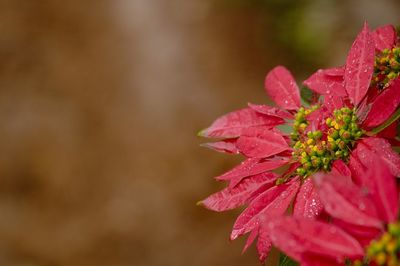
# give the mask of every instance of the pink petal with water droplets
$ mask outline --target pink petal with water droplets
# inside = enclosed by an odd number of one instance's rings
[[[246,242],[244,247],[242,251],[242,254],[249,248],[256,238],[258,234],[258,228],[256,228],[252,230],[249,235]]]
[[[296,197],[294,204],[293,216],[297,217],[312,218],[319,216],[322,211],[323,207],[318,194],[315,188],[311,178],[308,178],[302,185]]]
[[[275,173],[271,172],[265,172],[257,175],[263,176],[267,176],[264,178],[268,179],[272,179],[274,181],[272,182],[267,182],[258,188],[259,189],[254,190],[246,201],[246,203],[248,203],[252,201],[262,193],[266,190],[275,185],[277,178],[278,180],[279,175]],[[229,187],[232,188],[237,186],[239,185],[231,186],[232,180]],[[244,180],[248,179],[246,178],[239,182],[238,184],[241,184]]]
[[[215,179],[220,180],[230,180],[233,178],[238,177],[242,177],[242,178],[257,174],[263,172],[263,170],[254,171],[253,169],[260,161],[260,159],[256,158],[249,158],[239,164],[232,169],[225,173],[219,176],[215,177]]]
[[[351,179],[351,174],[352,174],[350,170],[346,164],[341,160],[335,160],[333,164],[332,165],[332,172],[334,172],[338,174],[348,178]]]
[[[324,70],[324,74],[330,76],[337,77],[341,77],[339,76],[343,77],[344,75],[345,70],[345,66],[340,66],[342,67],[337,67],[326,69]]]
[[[261,194],[250,203],[247,209],[243,211],[237,219],[233,227],[231,235],[231,240],[235,239],[239,236],[248,232],[252,230],[258,226],[260,219],[266,219],[277,216],[282,215],[286,210],[290,204],[293,198],[297,192],[299,187],[299,180],[293,180],[291,182],[276,186],[273,187]]]
[[[202,205],[211,210],[219,212],[228,210],[236,208],[246,203],[249,197],[251,197],[254,193],[262,188],[265,190],[269,187],[273,185],[277,178],[277,175],[273,173],[269,173],[267,174],[261,174],[249,177],[245,179],[236,186],[232,188],[228,187],[210,196],[201,202]]]
[[[282,135],[274,131],[266,129],[256,128],[248,128],[242,135],[238,140],[236,146],[242,153],[248,157],[263,158],[269,157],[273,155],[277,154],[290,148],[285,140]]]
[[[277,66],[267,74],[265,81],[265,88],[267,93],[275,102],[279,106],[287,110],[297,110],[300,106],[300,96],[299,89],[292,75],[285,67],[281,66]]]
[[[235,154],[239,153],[239,151],[236,146],[236,143],[237,139],[225,139],[227,140],[222,140],[217,142],[207,143],[201,144],[201,146],[212,149],[216,151],[226,153]]]
[[[227,172],[222,175],[216,177],[217,180],[230,180],[230,187],[236,186],[243,178],[262,173],[275,169],[288,163],[288,158],[277,159],[273,159],[265,161],[261,161],[260,159],[254,158],[249,158],[231,170]]]
[[[336,218],[349,223],[361,226],[365,226],[378,228],[382,228],[382,224],[377,215],[377,211],[375,207],[374,202],[365,195],[360,188],[350,182],[350,179],[331,173],[329,174],[317,174],[315,178],[318,183],[318,191],[326,212]]]
[[[259,113],[255,111],[250,108],[245,108],[227,114],[219,118],[213,122],[211,126],[201,131],[199,135],[204,137],[223,138],[232,138],[239,137],[243,131],[250,127],[265,127],[270,128],[284,123],[285,121],[282,119],[277,117],[264,115]]]
[[[374,159],[373,153],[377,154],[386,164],[389,168],[392,174],[396,176],[400,176],[400,157],[391,147],[390,143],[386,140],[381,138],[373,137],[369,137],[360,141],[357,146],[353,153],[357,155],[360,160],[365,166],[369,167],[375,164]]]
[[[286,160],[272,160],[268,161],[264,161],[254,165],[247,173],[251,173],[260,174],[269,174],[268,170],[269,171],[273,170],[287,164],[289,162]],[[245,176],[241,175],[236,175],[230,179],[229,187],[234,187],[241,182]],[[245,171],[241,173],[246,173],[246,172],[245,168],[244,170]]]
[[[318,255],[310,253],[306,253],[301,256],[300,263],[301,266],[343,266],[346,264],[342,263],[339,263],[336,259],[324,256],[325,255]]]
[[[336,259],[340,262],[343,262],[345,258],[357,258],[363,255],[363,250],[359,243],[352,237],[336,226],[328,224],[315,220],[303,218],[287,217],[282,217],[273,220],[268,225],[268,229],[270,237],[274,245],[291,257],[299,261],[308,254],[313,254]]]
[[[397,37],[396,35],[396,31],[393,25],[386,25],[376,29],[376,30],[372,32],[372,36],[373,36],[375,42],[375,46],[377,50],[381,51],[385,49],[390,49],[395,45]]]
[[[333,218],[332,221],[333,224],[339,227],[351,235],[363,246],[368,246],[372,240],[377,239],[383,232],[383,227],[381,228],[368,227],[364,226],[356,225],[342,221],[338,219]]]
[[[294,117],[292,114],[284,110],[282,110],[278,108],[265,105],[260,105],[248,103],[248,106],[255,111],[266,115],[273,116],[285,119],[293,119]]]
[[[382,220],[388,223],[392,222],[396,222],[398,215],[399,208],[398,203],[399,198],[397,190],[396,182],[396,178],[391,174],[389,169],[381,159],[379,155],[373,154],[372,157],[373,161],[375,162],[374,167],[369,168],[366,174],[367,178],[371,179],[373,186],[371,190],[372,197]]]
[[[343,97],[347,95],[344,85],[344,81],[342,76],[334,76],[326,75],[326,70],[320,69],[312,75],[306,80],[303,83],[312,90],[322,95],[328,95],[335,94],[339,96]]]
[[[341,97],[335,94],[331,94],[329,95],[325,95],[324,98],[324,103],[328,111],[329,111],[332,113],[335,109],[339,109],[345,106],[345,103],[343,97]]]
[[[395,112],[398,107],[400,103],[400,79],[395,79],[390,85],[389,87],[385,89],[382,93],[377,96],[373,103],[365,121],[363,123],[363,127],[368,129],[373,128],[383,123]]]
[[[352,174],[352,179],[355,184],[359,186],[364,186],[368,185],[365,183],[370,181],[368,180],[366,180],[364,175],[365,167],[362,163],[356,152],[353,151],[350,156],[349,164],[349,168]]]
[[[347,57],[346,63],[346,67],[344,77],[345,82],[346,90],[352,103],[357,106],[363,99],[370,85],[370,83],[374,69],[375,50],[375,46],[374,41],[369,30],[367,23],[365,23],[363,30],[359,34],[353,44],[349,53]]]
[[[259,231],[259,235],[257,243],[257,251],[259,255],[259,261],[263,263],[269,254],[272,247],[272,243],[268,235],[268,232],[265,230],[260,229]]]

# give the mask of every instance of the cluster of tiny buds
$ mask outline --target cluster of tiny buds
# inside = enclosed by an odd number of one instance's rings
[[[293,127],[293,132],[291,133],[291,137],[293,141],[295,141],[299,140],[300,136],[304,133],[306,129],[309,124],[307,120],[307,116],[311,113],[318,109],[321,106],[317,105],[314,105],[309,108],[305,108],[303,107],[299,108],[298,112],[296,113],[294,122]]]
[[[354,109],[344,107],[334,111],[334,117],[326,119],[326,124],[328,127],[327,135],[328,147],[330,151],[334,153],[334,159],[339,159],[346,160],[348,157],[350,152],[354,145],[355,141],[363,135],[363,131],[358,127],[357,120],[357,116]]]
[[[296,174],[304,178],[320,170],[329,171],[334,160],[340,159],[347,160],[356,140],[362,136],[363,132],[357,125],[357,117],[354,109],[345,107],[334,111],[333,116],[326,119],[326,131],[323,132],[319,130],[305,132],[303,128],[307,128],[308,124],[305,113],[310,110],[314,111],[317,108],[314,108],[302,111],[300,115],[297,114],[295,118],[295,125],[299,125],[298,128],[294,125],[294,131],[291,137],[294,142],[293,146],[294,150],[292,154],[294,159],[301,164],[296,170]]]
[[[381,53],[377,55],[375,59],[374,72],[372,80],[372,85],[376,85],[377,87],[381,89],[385,88],[390,81],[399,77],[400,73],[400,47],[395,47],[391,49],[384,49]]]
[[[400,223],[393,223],[388,225],[387,231],[378,239],[371,242],[366,251],[366,256],[363,261],[359,260],[353,262],[353,266],[374,265],[396,266],[400,265]]]

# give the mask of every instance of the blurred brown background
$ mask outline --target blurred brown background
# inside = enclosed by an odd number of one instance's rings
[[[196,206],[196,202],[224,186],[211,178],[233,166],[240,158],[218,154],[200,147],[196,133],[224,113],[245,106],[247,102],[268,103],[263,88],[264,75],[276,64],[286,64],[300,81],[317,68],[343,64],[347,50],[366,18],[373,27],[387,23],[399,23],[400,1],[377,1],[199,0],[100,0],[94,1],[0,0],[0,265],[259,265],[253,248],[241,256],[244,239],[229,243],[228,238],[231,227],[239,211],[217,214]]]

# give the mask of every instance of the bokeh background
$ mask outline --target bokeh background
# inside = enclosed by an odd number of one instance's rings
[[[244,238],[230,243],[228,237],[232,225],[240,210],[217,214],[196,206],[196,202],[224,186],[211,178],[234,166],[242,158],[219,154],[200,147],[196,133],[224,113],[245,106],[247,102],[264,103],[270,102],[264,93],[263,82],[266,72],[279,63],[289,67],[299,81],[318,68],[343,64],[348,49],[366,19],[372,27],[389,23],[400,24],[400,1],[391,0],[372,1],[296,0],[80,0],[0,0],[0,265],[200,265],[259,265],[254,248],[241,255]],[[267,264],[273,265],[274,256]]]

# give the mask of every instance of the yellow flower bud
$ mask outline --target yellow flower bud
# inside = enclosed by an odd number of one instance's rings
[[[375,258],[376,262],[380,265],[384,265],[386,261],[387,257],[385,253],[383,252],[379,252],[377,256]]]
[[[397,244],[395,240],[391,240],[388,244],[387,242],[386,249],[386,251],[390,253],[396,252],[395,251],[397,248]]]
[[[337,123],[336,122],[334,127],[337,131],[338,130],[340,129],[340,125]]]

